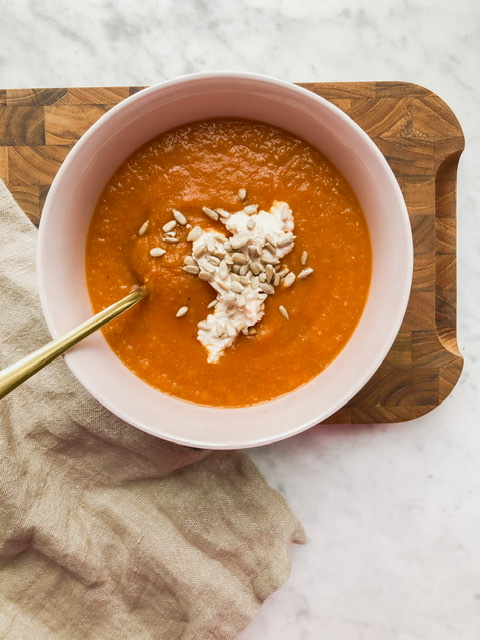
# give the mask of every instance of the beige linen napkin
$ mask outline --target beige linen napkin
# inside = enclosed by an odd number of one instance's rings
[[[195,451],[165,442],[128,426],[99,405],[76,381],[60,358],[0,401],[0,637],[4,640],[225,640],[235,638],[250,621],[266,597],[283,584],[289,573],[289,543],[304,542],[303,530],[280,495],[267,485],[251,461],[243,453]],[[35,271],[36,231],[0,181],[0,369],[8,365],[49,340],[37,298]]]

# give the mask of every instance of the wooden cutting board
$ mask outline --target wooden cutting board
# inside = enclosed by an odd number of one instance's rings
[[[415,251],[413,286],[405,318],[395,343],[378,371],[367,385],[343,408],[329,419],[328,423],[371,423],[405,421],[421,416],[438,406],[454,387],[461,373],[463,362],[456,341],[456,176],[458,161],[464,146],[462,130],[454,114],[438,96],[419,86],[406,83],[367,82],[363,83],[311,83],[301,85],[329,100],[347,113],[368,133],[384,154],[396,176],[405,197],[411,221]],[[73,145],[89,126],[121,100],[138,91],[140,87],[76,88],[0,90],[0,175],[28,216],[38,224],[48,189],[59,167]]]

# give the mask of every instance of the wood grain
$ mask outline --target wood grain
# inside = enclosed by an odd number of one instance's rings
[[[370,381],[350,402],[326,422],[331,423],[379,423],[411,420],[432,410],[441,403],[457,383],[463,364],[456,340],[456,176],[458,161],[464,147],[462,130],[454,114],[440,98],[423,87],[403,82],[369,82],[365,83],[309,83],[302,86],[329,100],[348,114],[368,133],[386,157],[400,185],[409,211],[415,251],[412,291],[405,318],[395,343],[379,369]],[[37,224],[51,182],[72,146],[91,124],[118,102],[139,91],[141,87],[96,87],[90,88],[14,89],[0,90],[0,175],[28,216]]]

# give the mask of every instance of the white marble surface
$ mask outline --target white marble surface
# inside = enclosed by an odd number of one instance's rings
[[[0,88],[105,85],[145,85],[188,72],[211,70],[246,70],[270,74],[289,81],[402,80],[419,83],[438,93],[456,113],[466,134],[466,149],[461,160],[458,181],[458,335],[466,366],[460,382],[441,407],[419,420],[395,425],[317,428],[287,441],[250,452],[271,483],[284,494],[308,531],[309,544],[292,550],[293,568],[289,582],[268,600],[253,623],[242,633],[241,640],[474,640],[480,637],[480,330],[480,171],[479,120],[480,42],[480,6],[477,0],[382,0],[247,0],[241,3],[227,0],[82,0],[15,0],[0,3]]]

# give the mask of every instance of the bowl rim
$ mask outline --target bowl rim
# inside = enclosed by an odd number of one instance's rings
[[[118,411],[117,407],[107,398],[98,393],[93,382],[77,365],[73,352],[65,354],[65,361],[75,376],[91,395],[110,411],[126,422],[150,434],[182,445],[210,449],[232,449],[256,447],[282,440],[302,432],[314,426],[344,406],[371,378],[378,369],[393,344],[404,318],[410,294],[413,271],[413,243],[408,212],[400,187],[392,170],[383,154],[367,133],[348,115],[333,103],[305,88],[287,81],[262,74],[233,71],[213,71],[182,75],[147,87],[124,99],[99,118],[77,141],[60,167],[53,181],[45,202],[44,213],[40,222],[37,249],[37,270],[40,301],[48,329],[52,335],[56,336],[54,313],[48,302],[48,282],[46,278],[44,249],[46,236],[49,232],[49,220],[50,203],[55,201],[57,192],[75,160],[78,151],[96,134],[97,130],[116,117],[132,102],[148,101],[151,95],[175,85],[214,79],[257,81],[263,84],[275,85],[285,90],[306,96],[311,101],[320,102],[338,118],[354,129],[357,135],[376,157],[388,174],[391,191],[395,196],[399,210],[403,210],[402,220],[406,238],[410,239],[409,251],[405,254],[404,277],[396,295],[399,311],[394,322],[389,325],[388,337],[384,341],[382,349],[377,349],[375,358],[369,362],[368,373],[339,398],[329,406],[326,414],[305,422],[300,423],[297,427],[280,431],[274,436],[268,435],[246,440],[228,438],[228,442],[208,441],[204,439],[184,438],[171,433],[159,433],[154,429],[147,426],[133,416]],[[244,408],[207,407],[210,409],[226,411],[240,411]],[[254,408],[268,403],[253,404]],[[185,402],[180,399],[174,398],[180,402]]]

